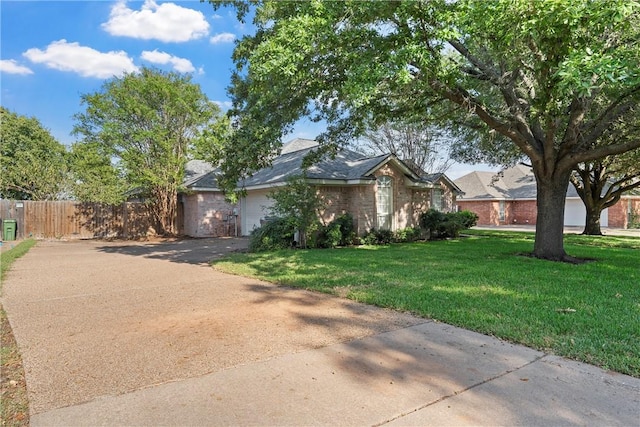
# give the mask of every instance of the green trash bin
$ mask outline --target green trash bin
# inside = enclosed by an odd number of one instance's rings
[[[6,219],[2,221],[3,225],[3,240],[6,241],[11,241],[16,240],[17,221],[14,219]]]

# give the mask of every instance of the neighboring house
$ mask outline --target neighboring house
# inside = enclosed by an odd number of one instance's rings
[[[464,195],[458,197],[457,204],[459,210],[470,210],[479,216],[478,225],[536,224],[537,209],[536,196],[537,192],[535,177],[530,167],[519,164],[498,174],[493,172],[472,172],[454,181],[457,186],[463,191]],[[627,228],[634,219],[634,215],[640,215],[640,195],[624,195],[618,203],[611,207],[602,211],[601,218],[601,227]],[[565,226],[584,226],[586,219],[586,209],[574,187],[570,184],[567,191],[565,206]]]
[[[418,226],[419,214],[432,207],[445,211],[454,211],[459,188],[443,174],[419,176],[393,154],[370,157],[348,150],[342,150],[332,159],[323,160],[307,169],[306,174],[309,183],[315,186],[319,195],[325,200],[325,208],[321,214],[321,221],[327,223],[343,213],[352,214],[358,234],[363,234],[373,228],[396,230],[411,226]],[[315,140],[296,139],[284,145],[280,155],[274,159],[272,166],[258,171],[237,185],[247,191],[236,206],[227,203],[223,193],[217,186],[218,170],[206,169],[202,162],[189,162],[187,168],[186,193],[181,195],[184,215],[184,234],[195,237],[235,235],[247,235],[269,215],[269,207],[274,203],[267,195],[276,188],[286,185],[288,178],[302,174],[302,161],[307,154],[319,145]]]

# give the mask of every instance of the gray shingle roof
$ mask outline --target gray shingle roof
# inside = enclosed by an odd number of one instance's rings
[[[520,164],[498,173],[479,171],[473,172],[463,176],[453,182],[465,193],[460,199],[535,199],[537,194],[536,183],[535,177],[530,167]],[[567,197],[578,197],[574,187],[569,185],[567,193]]]
[[[214,170],[214,167],[210,163],[200,160],[191,160],[186,163],[185,169],[185,178],[183,184],[188,187],[193,183],[197,181],[205,175]]]
[[[307,168],[307,178],[315,180],[351,182],[361,180],[375,180],[371,173],[387,161],[395,161],[404,166],[407,174],[416,181],[431,184],[445,175],[439,174],[428,175],[425,179],[420,179],[405,165],[390,154],[371,157],[344,148],[333,158],[328,157]],[[253,187],[271,186],[283,183],[290,177],[298,175],[302,172],[302,164],[305,156],[319,146],[316,141],[304,139],[296,139],[283,146],[280,156],[276,157],[270,167],[263,168],[241,182],[238,186],[249,189]],[[212,168],[206,173],[196,173],[195,169],[202,171],[202,165],[195,163],[190,169],[194,169],[185,184],[187,188],[217,190],[217,175],[221,171]]]

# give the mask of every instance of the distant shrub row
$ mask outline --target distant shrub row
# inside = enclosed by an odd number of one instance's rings
[[[431,209],[419,215],[420,228],[408,227],[397,231],[372,229],[362,237],[358,236],[355,230],[353,217],[349,214],[343,214],[325,226],[319,226],[316,232],[310,236],[307,242],[307,246],[313,248],[333,248],[341,246],[362,245],[383,245],[429,239],[429,240],[450,238],[459,236],[461,230],[467,229],[476,225],[478,217],[474,212],[464,211],[452,213],[444,213]],[[295,227],[286,218],[274,218],[258,228],[254,229],[250,236],[249,250],[253,252],[266,251],[297,247]]]

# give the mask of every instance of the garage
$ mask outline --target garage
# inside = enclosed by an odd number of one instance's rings
[[[264,190],[257,190],[249,192],[245,197],[241,199],[242,225],[242,235],[246,236],[250,234],[253,229],[260,227],[260,220],[268,215],[268,207],[272,206],[273,200],[267,197],[271,190],[269,188]]]
[[[567,198],[565,205],[564,226],[585,226],[586,222],[586,209],[581,199]],[[608,227],[608,210],[606,209],[601,212],[600,223],[602,227]]]

